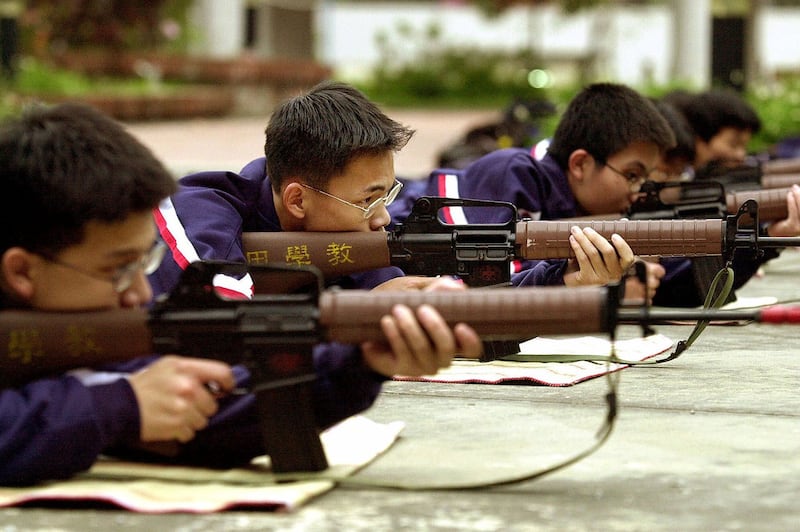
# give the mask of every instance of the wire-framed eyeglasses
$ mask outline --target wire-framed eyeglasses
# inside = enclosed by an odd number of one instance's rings
[[[602,164],[621,177],[627,180],[632,191],[637,191],[644,182],[648,180],[655,169],[638,171],[639,170],[628,170],[623,172],[606,162]]]
[[[162,241],[157,241],[146,253],[136,260],[115,269],[110,276],[106,276],[93,272],[87,270],[56,258],[48,254],[39,252],[37,254],[49,262],[72,270],[95,279],[110,282],[115,292],[121,293],[127,290],[133,283],[135,275],[141,270],[146,276],[156,271],[164,258],[167,247]]]
[[[343,199],[324,191],[303,183],[298,183],[303,187],[324,195],[362,211],[364,219],[368,219],[374,215],[376,211],[381,205],[388,206],[395,200],[403,186],[400,181],[395,180],[395,183],[385,196],[378,198],[366,207],[362,207],[358,205]]]

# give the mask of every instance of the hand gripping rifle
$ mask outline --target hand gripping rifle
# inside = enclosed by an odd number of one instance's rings
[[[608,239],[615,233],[620,234],[638,255],[694,257],[721,256],[727,260],[736,252],[759,256],[763,249],[799,245],[800,239],[761,237],[758,232],[760,209],[756,201],[748,200],[736,213],[721,219],[655,220],[602,220],[516,221],[516,208],[511,203],[451,198],[423,197],[416,202],[407,221],[386,232],[244,232],[242,238],[246,259],[251,264],[274,263],[289,265],[312,265],[320,269],[327,279],[388,266],[397,266],[409,275],[459,275],[469,286],[488,286],[510,282],[510,263],[515,260],[565,259],[574,257],[569,242],[569,231],[572,226],[591,227]],[[497,224],[445,224],[438,213],[442,207],[501,208],[512,211],[508,222]]]
[[[743,319],[774,323],[800,323],[800,308],[770,308],[759,310],[722,311],[714,310],[653,311],[646,307],[624,308],[620,305],[623,284],[604,287],[530,287],[433,292],[417,291],[380,292],[353,290],[321,290],[321,279],[307,268],[291,293],[265,295],[261,289],[253,300],[228,300],[220,298],[212,288],[214,275],[252,273],[255,282],[269,283],[271,277],[290,275],[285,269],[229,263],[198,262],[190,265],[175,292],[157,302],[150,311],[131,309],[66,313],[14,310],[0,312],[0,367],[3,387],[13,386],[78,367],[91,367],[155,353],[172,353],[216,359],[248,367],[263,426],[264,445],[275,472],[320,471],[328,466],[313,417],[311,386],[315,375],[310,348],[324,340],[355,344],[370,340],[384,340],[379,321],[398,302],[415,308],[423,304],[433,305],[451,326],[466,321],[485,339],[501,340],[544,335],[608,332],[613,338],[618,323],[640,324],[646,332],[649,324],[666,320]]]

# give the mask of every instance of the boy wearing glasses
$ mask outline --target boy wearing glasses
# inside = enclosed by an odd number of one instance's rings
[[[518,148],[499,150],[485,155],[462,170],[437,169],[421,185],[409,184],[409,189],[390,209],[394,222],[402,222],[419,195],[507,201],[517,206],[519,217],[537,220],[548,220],[625,212],[637,196],[640,187],[660,160],[662,153],[675,143],[673,133],[652,103],[632,89],[619,84],[599,83],[588,86],[573,98],[563,115],[546,152],[539,157],[537,151]],[[615,235],[610,242],[591,229],[572,228],[570,242],[576,258],[570,260],[530,261],[517,265],[520,270],[511,277],[514,285],[568,285],[603,284],[618,280],[635,260],[632,250],[620,236]],[[470,209],[448,208],[444,214],[454,223],[500,223],[508,221],[505,210],[477,208]],[[664,269],[649,263],[647,294],[652,297]]]
[[[151,211],[176,188],[172,176],[151,153],[114,121],[88,106],[64,104],[50,108],[35,108],[0,126],[0,177],[5,191],[0,201],[0,309],[32,309],[64,312],[139,307],[149,303],[153,293],[146,277],[155,270],[164,254],[164,246],[158,243]],[[158,357],[144,355],[125,364],[109,364],[100,371],[81,370],[0,389],[0,485],[21,485],[68,477],[90,467],[101,453],[128,457],[220,467],[242,465],[265,452],[253,395],[225,395],[236,386],[248,386],[246,370],[217,361],[171,355]],[[323,344],[315,348],[314,416],[321,429],[371,406],[384,380],[395,373],[426,374],[448,365],[458,343],[468,356],[479,356],[480,342],[472,329],[460,323],[452,330],[431,307],[421,308],[417,314],[402,306],[381,321],[389,346]],[[167,458],[145,450],[143,444],[170,442],[179,454]]]
[[[162,203],[155,216],[161,234],[171,251],[151,280],[156,292],[167,292],[175,286],[183,268],[197,258],[245,262],[241,239],[242,232],[315,231],[382,231],[391,220],[386,207],[394,201],[402,186],[395,178],[393,154],[405,146],[413,134],[412,130],[392,120],[355,88],[341,83],[325,82],[279,106],[271,116],[265,132],[265,156],[248,163],[240,172],[205,172],[182,177],[178,192]],[[389,267],[338,279],[335,284],[350,288],[453,288],[453,280],[403,276],[399,268]],[[232,296],[249,297],[253,294],[252,280],[246,275],[243,279],[222,279],[217,282]]]
[[[0,129],[0,175],[4,190],[0,215],[4,229],[0,234],[0,309],[19,308],[59,311],[72,311],[137,307],[148,303],[152,293],[145,274],[154,270],[163,255],[163,247],[153,244],[156,234],[150,213],[160,200],[175,189],[174,180],[155,158],[115,123],[88,107],[68,104],[50,109],[35,108]],[[0,389],[0,485],[16,485],[67,477],[90,466],[101,452],[116,447],[163,440],[189,441],[217,409],[217,403],[204,385],[211,380],[225,390],[235,386],[230,367],[216,361],[167,356],[157,360],[147,359],[147,371],[138,371],[124,378],[109,378],[104,374],[93,374],[86,382],[70,375],[38,380],[17,388]]]

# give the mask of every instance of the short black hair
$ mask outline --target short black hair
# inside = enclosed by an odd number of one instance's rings
[[[636,141],[649,142],[655,144],[662,153],[675,145],[675,138],[669,126],[650,100],[629,87],[621,84],[609,83],[595,83],[586,87],[571,100],[561,118],[548,148],[548,152],[557,162],[562,169],[566,169],[570,155],[578,149],[584,149],[592,155],[598,163],[604,163],[613,155],[623,150]]]
[[[34,104],[0,125],[0,186],[3,192],[0,202],[0,253],[17,245],[35,252],[56,253],[83,240],[85,226],[90,220],[111,223],[123,221],[131,214],[156,208],[160,201],[177,190],[175,179],[159,160],[120,124],[95,108],[85,104],[70,102],[52,106]]]
[[[715,88],[694,95],[683,103],[681,110],[697,136],[707,143],[724,128],[728,127],[740,130],[749,130],[753,133],[758,133],[762,127],[762,123],[755,110],[746,100],[733,90],[729,89]]]
[[[306,93],[293,98],[280,105],[272,114],[265,132],[265,149],[267,172],[274,190],[279,191],[286,178],[299,177],[310,185],[324,189],[332,178],[341,174],[351,161],[361,155],[374,155],[392,151],[397,152],[405,146],[415,132],[389,118],[359,90],[347,84],[328,81],[319,84]]]

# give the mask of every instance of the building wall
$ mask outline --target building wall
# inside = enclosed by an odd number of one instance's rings
[[[318,57],[344,76],[363,76],[379,59],[375,37],[381,33],[397,36],[398,25],[406,25],[421,32],[431,24],[436,24],[442,29],[442,39],[444,43],[508,49],[530,47],[547,55],[580,57],[597,49],[602,71],[606,77],[630,84],[641,84],[648,80],[663,84],[670,81],[673,57],[673,18],[669,6],[630,6],[599,10],[589,10],[573,15],[565,15],[554,6],[511,9],[495,19],[486,19],[473,7],[448,3],[380,3],[336,1],[324,1],[317,18]],[[791,44],[800,30],[800,8],[764,7],[758,25],[756,52],[760,69],[764,75],[770,75],[779,69],[794,69],[800,71],[800,47]],[[396,60],[411,59],[424,41],[404,43]]]
[[[568,68],[570,61],[579,61],[594,53],[599,74],[605,78],[636,85],[651,81],[662,84],[671,81],[673,60],[674,20],[668,3],[658,6],[631,6],[583,11],[574,15],[565,15],[555,6],[515,7],[494,18],[487,18],[474,7],[458,2],[383,2],[324,0],[299,0],[295,3],[275,0],[248,0],[252,4],[267,9],[273,3],[283,8],[313,11],[309,38],[316,42],[311,54],[334,69],[338,76],[350,79],[366,76],[381,58],[376,42],[380,35],[388,36],[396,45],[395,61],[411,61],[431,42],[423,36],[432,25],[440,29],[441,44],[510,50],[529,47],[550,59],[557,81],[569,81],[575,70]],[[769,76],[780,70],[800,70],[800,47],[793,45],[800,28],[800,9],[767,6],[757,21],[755,52],[760,74]],[[247,0],[197,0],[198,14],[195,19],[203,30],[197,51],[213,56],[231,56],[241,52],[244,41],[243,10]],[[255,47],[254,51],[281,50],[278,42]],[[398,30],[403,27],[410,31],[404,38]]]

